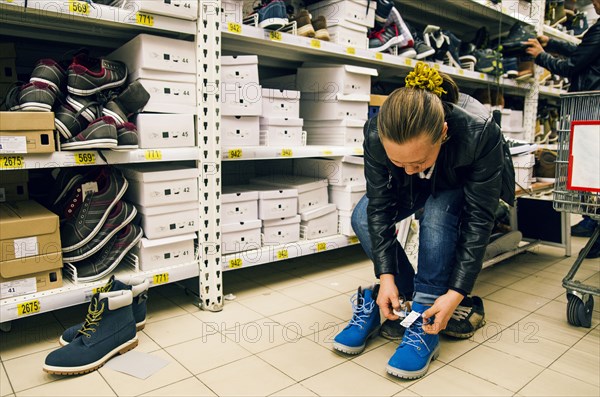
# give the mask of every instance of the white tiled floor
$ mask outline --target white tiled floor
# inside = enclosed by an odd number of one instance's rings
[[[566,300],[561,281],[575,259],[565,257],[559,248],[541,247],[482,271],[474,292],[484,298],[487,325],[468,340],[460,341],[443,337],[441,355],[431,366],[427,376],[417,381],[403,381],[385,374],[385,364],[398,345],[381,338],[372,339],[363,354],[353,357],[338,354],[331,350],[332,339],[352,315],[349,300],[357,287],[371,282],[372,268],[359,246],[266,266],[238,270],[224,274],[225,293],[237,295],[220,313],[200,312],[195,298],[174,285],[151,289],[147,327],[139,334],[140,344],[136,350],[152,354],[170,361],[169,365],[144,381],[104,368],[85,376],[68,378],[47,375],[40,370],[45,356],[58,346],[57,339],[64,328],[83,318],[86,308],[81,306],[14,322],[12,332],[0,334],[0,396],[216,396],[580,396],[600,396],[600,303],[596,301],[592,329],[569,326],[565,316]],[[600,287],[600,260],[587,260],[579,273],[582,280]],[[573,253],[578,252],[584,240],[573,239]]]

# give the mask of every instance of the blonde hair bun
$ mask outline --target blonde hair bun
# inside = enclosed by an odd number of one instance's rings
[[[448,92],[441,87],[444,82],[443,78],[437,70],[422,62],[418,62],[413,71],[410,72],[405,79],[406,87],[422,89],[427,90],[440,97]]]

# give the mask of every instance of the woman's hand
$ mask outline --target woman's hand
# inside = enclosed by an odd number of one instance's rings
[[[524,51],[528,54],[536,58],[542,53],[545,52],[542,46],[538,40],[533,38],[526,41],[528,42],[523,42],[523,44],[528,46],[528,48]]]
[[[549,37],[544,35],[541,35],[537,37],[537,41],[541,44],[541,46],[545,48],[547,45],[549,41]]]
[[[395,315],[392,310],[400,311],[401,310],[398,290],[395,284],[395,278],[393,274],[380,274],[380,286],[376,302],[385,317],[390,320],[398,320],[399,316]]]
[[[429,334],[437,334],[447,327],[448,322],[457,306],[459,305],[463,298],[463,295],[450,289],[447,293],[437,298],[434,304],[422,314],[425,323],[427,319],[435,316],[435,321],[431,324],[427,324],[423,325],[424,331]]]

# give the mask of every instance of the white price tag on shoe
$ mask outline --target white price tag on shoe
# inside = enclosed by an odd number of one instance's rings
[[[402,327],[409,328],[416,320],[422,316],[422,314],[418,312],[414,311],[410,311],[412,312],[401,322]]]

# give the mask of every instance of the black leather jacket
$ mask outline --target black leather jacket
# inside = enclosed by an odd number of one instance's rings
[[[535,62],[553,73],[570,79],[571,83],[569,90],[571,92],[600,90],[600,20],[591,26],[585,34],[580,44],[576,45],[558,40],[550,39],[543,53],[536,58]],[[557,53],[566,57],[565,59],[554,57],[547,52],[552,52]]]
[[[456,256],[456,262],[448,288],[469,294],[481,269],[484,254],[494,223],[494,215],[500,197],[512,206],[514,202],[514,171],[509,150],[506,146],[499,127],[492,118],[468,112],[455,105],[446,104],[446,118],[449,139],[442,145],[431,180],[431,194],[445,190],[463,188],[465,200],[460,227],[460,234]],[[365,173],[367,184],[369,231],[371,238],[376,277],[386,273],[397,274],[397,261],[395,247],[395,223],[397,208],[413,208],[417,194],[430,194],[419,190],[423,184],[418,182],[419,175],[407,175],[402,168],[396,167],[387,157],[378,135],[377,116],[366,122],[364,129],[365,140],[364,145]]]

